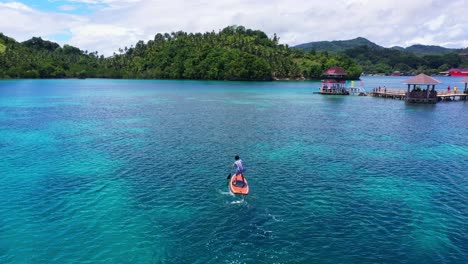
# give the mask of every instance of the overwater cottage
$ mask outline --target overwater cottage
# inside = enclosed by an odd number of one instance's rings
[[[434,85],[442,83],[441,82],[425,74],[420,74],[405,81],[404,84],[407,84],[407,91],[405,97],[405,101],[411,103],[436,103],[438,99],[437,98],[437,92]],[[411,86],[413,87],[411,90]]]
[[[468,68],[452,68],[445,72],[442,72],[440,73],[448,76],[468,76]]]
[[[349,91],[346,88],[346,82],[345,77],[348,73],[341,68],[337,66],[334,66],[323,73],[324,78],[326,79],[322,80],[320,91],[319,93],[322,94],[345,95],[349,95]]]

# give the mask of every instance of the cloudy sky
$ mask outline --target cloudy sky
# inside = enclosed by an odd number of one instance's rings
[[[468,0],[326,0],[191,0],[32,0],[0,0],[0,32],[21,41],[37,36],[63,44],[70,44],[89,51],[98,51],[102,54],[109,55],[121,48],[134,44],[139,40],[146,41],[153,38],[155,34],[182,30],[188,32],[198,32],[217,31],[229,25],[242,25],[248,28],[262,30],[272,37],[275,32],[280,38],[280,42],[291,46],[313,41],[328,40],[344,40],[359,37],[364,37],[382,46],[389,47],[397,45],[405,47],[415,44],[437,45],[453,48],[468,48]]]

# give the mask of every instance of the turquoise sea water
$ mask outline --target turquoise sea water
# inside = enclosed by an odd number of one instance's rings
[[[17,80],[0,82],[0,263],[468,263],[468,103],[450,102],[433,105],[408,105],[401,101],[367,97],[335,97],[312,94],[320,87],[318,82],[274,82],[262,83],[240,82],[89,80]],[[226,177],[235,154],[239,154],[246,164],[251,193],[245,199],[231,195],[228,191]],[[379,85],[404,87],[400,78],[366,77],[363,81],[368,90]],[[462,87],[458,79],[443,78],[445,88],[450,83]]]

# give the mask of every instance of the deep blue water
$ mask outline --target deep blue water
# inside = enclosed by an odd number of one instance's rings
[[[97,80],[7,80],[0,83],[0,263],[468,263],[468,102],[446,102],[433,105],[409,105],[401,101],[357,96],[337,97],[312,94],[320,85],[315,82],[232,82]],[[245,199],[231,195],[228,191],[226,177],[237,153],[245,162],[251,193]],[[405,78],[366,77],[362,80],[368,90],[380,85],[397,88]],[[463,87],[457,78],[439,78],[447,85]]]

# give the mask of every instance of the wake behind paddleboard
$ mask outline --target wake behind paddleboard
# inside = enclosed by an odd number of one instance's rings
[[[249,187],[247,181],[244,176],[244,181],[240,174],[235,174],[235,175],[231,177],[229,184],[230,191],[235,194],[239,194],[246,195],[249,193]]]

